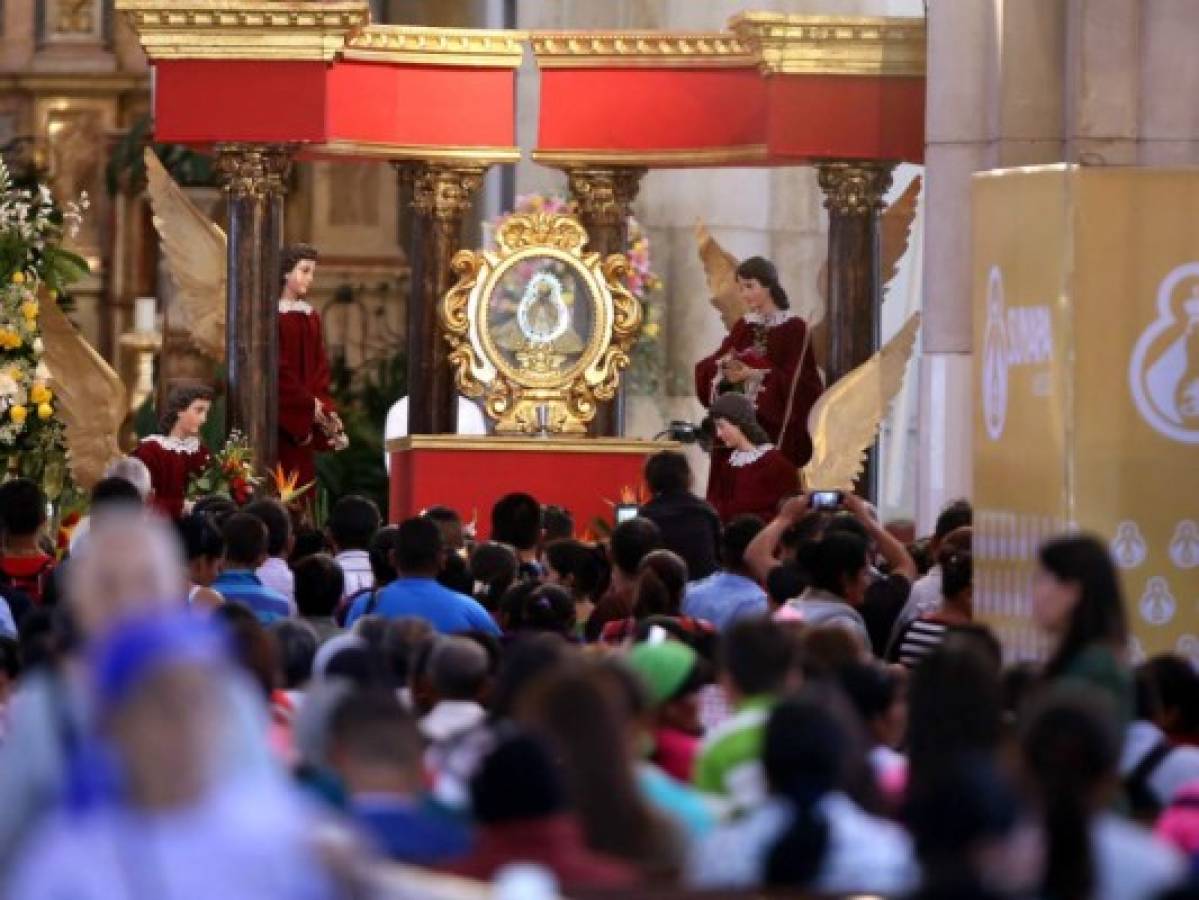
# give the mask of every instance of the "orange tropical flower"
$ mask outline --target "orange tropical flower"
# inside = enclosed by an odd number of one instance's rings
[[[298,498],[314,487],[315,480],[297,488],[299,473],[295,470],[285,473],[281,464],[277,463],[272,475],[276,492],[281,502],[286,504]]]

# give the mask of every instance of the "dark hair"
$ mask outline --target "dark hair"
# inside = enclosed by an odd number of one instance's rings
[[[93,487],[91,493],[91,510],[93,515],[98,508],[134,508],[143,506],[143,499],[137,488],[127,479],[117,476],[112,476],[100,479]]]
[[[549,567],[564,577],[573,577],[572,589],[575,598],[597,601],[607,589],[610,581],[611,568],[606,555],[602,547],[571,539],[556,541],[547,545],[545,555]]]
[[[284,247],[280,255],[280,286],[284,285],[287,277],[300,261],[307,260],[315,262],[318,258],[318,251],[311,245],[304,243],[293,243]]]
[[[971,503],[965,499],[958,499],[947,504],[939,514],[935,524],[934,539],[940,541],[959,528],[972,525],[973,511]]]
[[[654,615],[679,616],[688,578],[687,566],[683,559],[670,550],[655,550],[646,555],[640,564],[634,588],[634,601],[633,614],[636,619],[643,619]]]
[[[319,553],[306,557],[294,565],[295,596],[296,604],[301,617],[326,618],[332,616],[342,597],[345,588],[344,573],[339,564],[330,555]]]
[[[225,553],[225,542],[223,533],[209,515],[193,511],[176,522],[176,528],[184,548],[186,558],[188,562],[201,558],[220,559]]]
[[[276,645],[254,613],[247,607],[238,602],[226,602],[217,607],[212,614],[213,618],[224,623],[228,628],[236,662],[252,677],[262,690],[265,697],[269,698],[276,687],[277,667]],[[265,546],[265,526],[252,517],[245,517],[263,529],[263,542]]]
[[[244,512],[258,518],[266,525],[268,532],[268,543],[267,552],[269,557],[282,557],[291,534],[291,520],[286,508],[279,500],[272,498],[264,498],[255,501],[244,507]]]
[[[13,682],[20,676],[22,668],[21,662],[21,646],[16,638],[5,636],[0,636],[0,672]]]
[[[1090,897],[1095,886],[1094,853],[1089,825],[1097,789],[1115,775],[1122,737],[1117,728],[1114,709],[1108,698],[1080,685],[1055,686],[1031,713],[1021,740],[1026,767],[1039,791],[1047,834],[1046,867],[1041,896],[1075,898]]]
[[[464,537],[462,529],[463,525],[460,515],[450,507],[439,505],[435,505],[424,510],[421,514],[435,523],[442,532],[444,542],[447,549],[456,550]]]
[[[380,647],[381,654],[391,676],[397,685],[407,685],[421,649],[432,642],[434,631],[427,620],[414,617],[401,617],[386,620]]]
[[[488,541],[476,545],[471,553],[469,567],[472,580],[481,585],[481,589],[473,591],[476,600],[490,611],[494,611],[498,606],[500,599],[516,579],[517,567],[516,556],[508,546],[494,541]]]
[[[846,581],[853,578],[868,565],[868,545],[863,539],[847,531],[829,530],[820,541],[808,543],[802,547],[799,560],[803,568],[809,575],[812,586],[839,596],[843,596]]]
[[[339,550],[367,550],[371,540],[382,522],[378,508],[373,501],[361,496],[352,494],[341,497],[333,507],[328,518],[328,529]]]
[[[942,595],[947,602],[952,601],[972,586],[972,552],[968,549],[957,549],[947,546],[938,554],[938,562],[941,567],[942,575]]]
[[[502,629],[506,632],[514,632],[522,630],[524,626],[524,618],[527,600],[540,585],[537,581],[530,579],[523,579],[517,581],[510,586],[499,599],[496,609],[496,616]]]
[[[229,497],[221,495],[207,495],[196,501],[192,508],[193,513],[206,515],[218,528],[222,527],[225,520],[234,513],[239,511],[238,507]]]
[[[208,385],[196,382],[185,382],[172,386],[169,390],[159,422],[162,433],[168,435],[176,423],[180,414],[185,411],[195,402],[199,400],[213,401],[215,395],[213,389]]]
[[[275,645],[276,655],[280,665],[282,680],[282,687],[287,690],[296,690],[311,678],[313,666],[318,644],[316,632],[305,622],[288,619],[282,619],[270,624],[267,630]]]
[[[547,632],[526,632],[516,636],[508,646],[501,661],[491,699],[491,711],[494,718],[507,718],[511,716],[516,701],[523,696],[527,687],[547,673],[567,668],[575,664],[576,659],[569,644],[558,635]]]
[[[312,527],[298,527],[295,532],[295,539],[290,561],[293,564],[304,558],[315,553],[324,552],[330,549],[328,541],[324,532]]]
[[[774,264],[765,258],[757,256],[744,259],[737,267],[735,273],[736,277],[748,280],[754,280],[768,289],[775,306],[781,310],[789,309],[789,301],[786,293],[780,284],[777,270]]]
[[[19,477],[0,485],[0,527],[5,533],[17,536],[27,536],[36,533],[46,521],[46,498],[41,488],[31,479]]]
[[[638,516],[617,525],[610,536],[611,557],[614,565],[628,576],[634,576],[646,555],[662,546],[662,540],[660,530],[654,522],[646,518]]]
[[[467,596],[471,596],[473,592],[473,579],[470,574],[466,561],[457,552],[449,552],[444,555],[441,569],[437,575],[437,582],[451,591]]]
[[[486,648],[470,638],[459,636],[439,638],[433,644],[428,661],[427,673],[429,680],[440,699],[456,701],[479,700],[490,674],[490,658]]]
[[[787,828],[770,849],[766,859],[764,878],[767,885],[806,886],[815,878],[829,846],[829,825],[818,804],[824,796],[842,786],[845,780],[844,761],[851,751],[851,741],[838,719],[816,698],[801,695],[784,701],[775,707],[767,722],[763,739],[763,768],[772,793],[787,798],[792,804],[792,818]]]
[[[1199,676],[1191,664],[1177,656],[1165,654],[1153,657],[1141,665],[1138,670],[1152,683],[1162,714],[1172,716],[1174,720],[1164,724],[1168,725],[1166,729],[1173,734],[1190,735],[1199,728]]]
[[[399,546],[399,527],[389,525],[377,530],[371,540],[368,552],[369,561],[375,583],[375,588],[379,588],[395,580],[397,576],[394,554]]]
[[[418,516],[406,520],[399,525],[398,544],[395,553],[396,569],[403,575],[435,575],[439,570],[443,544],[441,533],[436,524],[426,518]]]
[[[808,581],[805,573],[797,565],[784,563],[773,567],[768,574],[765,586],[770,601],[776,606],[781,606],[788,601],[799,596],[808,586]]]
[[[838,669],[837,679],[845,695],[865,723],[872,723],[889,712],[892,708],[899,693],[899,686],[895,676],[878,664],[855,662]]]
[[[520,616],[520,627],[529,631],[542,631],[555,633],[568,638],[576,626],[576,614],[574,600],[567,591],[557,586],[547,584],[538,586],[524,598]]]
[[[782,688],[793,661],[794,645],[782,628],[769,619],[747,618],[736,621],[723,633],[718,654],[720,664],[740,693],[746,696],[774,693]]]
[[[721,536],[720,549],[721,562],[726,570],[737,572],[744,571],[746,566],[744,556],[749,545],[766,525],[757,515],[745,514],[733,518],[724,528]]]
[[[240,511],[229,516],[222,525],[222,531],[225,542],[225,559],[233,563],[252,567],[257,566],[266,555],[268,543],[268,529],[261,519]]]
[[[501,740],[483,760],[470,785],[472,811],[476,820],[483,825],[512,821],[532,820],[549,817],[567,809],[566,795],[561,776],[549,751],[540,740],[525,734],[516,733]]]
[[[562,506],[553,504],[546,504],[542,510],[542,527],[545,541],[568,539],[574,535],[574,521],[570,510]]]
[[[535,498],[526,493],[509,493],[498,500],[494,505],[491,512],[491,539],[508,544],[519,550],[530,550],[536,546],[541,533],[541,506]]]
[[[644,477],[651,494],[655,495],[685,491],[691,488],[693,481],[692,473],[685,455],[680,452],[672,450],[661,450],[647,458],[644,468]]]
[[[405,711],[392,691],[371,689],[364,691],[349,691],[335,706],[329,718],[328,731],[330,744],[355,760],[400,767],[419,777],[422,765],[423,743],[417,726],[410,714]]]
[[[1086,646],[1103,642],[1121,651],[1126,644],[1128,632],[1122,595],[1118,579],[1106,546],[1095,538],[1087,535],[1072,535],[1053,539],[1042,546],[1039,553],[1039,564],[1059,581],[1076,584],[1080,593],[1064,635],[1045,668],[1046,675],[1051,678],[1059,675]]]

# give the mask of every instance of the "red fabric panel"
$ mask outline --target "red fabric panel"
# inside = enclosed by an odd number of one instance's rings
[[[538,150],[600,149],[625,150],[733,147],[765,143],[765,87],[755,68],[698,70],[550,69],[541,71],[540,121]]]
[[[810,75],[770,76],[767,81],[769,117],[769,149],[772,160],[793,162],[825,157],[898,160],[916,163],[923,161],[925,81],[921,78]]]
[[[155,141],[203,144],[221,141],[321,141],[325,139],[325,66],[324,62],[169,60],[156,63],[154,90]]]
[[[355,140],[382,143],[445,146],[509,147],[515,144],[515,75],[514,70],[407,66],[349,60],[335,64],[329,74],[328,132],[331,140]]]
[[[579,535],[598,517],[612,523],[614,510],[606,501],[619,502],[623,486],[639,491],[645,458],[655,449],[651,444],[646,454],[605,452],[598,442],[594,453],[538,451],[417,449],[391,453],[391,483],[389,520],[395,524],[431,505],[444,504],[456,509],[468,523],[477,511],[479,538],[488,537],[490,510],[499,497],[516,490],[530,493],[544,504],[560,504],[572,512]]]

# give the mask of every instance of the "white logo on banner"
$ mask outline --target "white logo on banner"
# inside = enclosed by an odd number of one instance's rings
[[[1147,546],[1136,522],[1129,520],[1120,522],[1117,526],[1116,534],[1111,544],[1110,550],[1115,561],[1122,568],[1130,569],[1140,566],[1144,561],[1147,555]]]
[[[1142,643],[1140,639],[1134,636],[1129,636],[1128,652],[1129,662],[1133,665],[1138,665],[1146,660],[1147,657]]]
[[[1176,644],[1176,652],[1181,655],[1189,659],[1193,665],[1199,665],[1199,638],[1192,634],[1187,634],[1180,637]]]
[[[994,441],[999,439],[1004,430],[1008,398],[1007,348],[1008,344],[1006,329],[1002,275],[997,265],[990,269],[987,292],[987,315],[983,345],[982,398],[984,418],[988,435]]]
[[[1173,563],[1180,569],[1188,569],[1199,566],[1199,526],[1194,520],[1183,520],[1178,523],[1169,547],[1169,556]]]
[[[1177,604],[1165,579],[1160,577],[1153,577],[1148,580],[1145,591],[1140,600],[1139,607],[1142,618],[1148,623],[1154,625],[1162,625],[1168,623],[1174,616]]]
[[[1190,262],[1175,268],[1160,283],[1157,295],[1157,318],[1142,334],[1136,343],[1130,363],[1129,380],[1134,405],[1148,424],[1164,436],[1183,443],[1199,443],[1199,349],[1195,346],[1199,341],[1199,283],[1192,284],[1189,294],[1181,303],[1181,316],[1172,307],[1176,290],[1186,278],[1199,279],[1199,262]]]

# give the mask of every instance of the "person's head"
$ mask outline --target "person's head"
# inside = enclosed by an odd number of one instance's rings
[[[466,561],[460,554],[452,552],[445,552],[442,558],[442,566],[437,576],[437,581],[445,588],[468,597],[473,595],[474,584]]]
[[[87,539],[79,546],[66,570],[66,596],[73,618],[85,642],[101,635],[124,618],[182,607],[186,593],[186,570],[178,541],[168,525],[138,512],[115,511],[95,521]]]
[[[395,557],[395,553],[399,545],[399,527],[390,525],[379,529],[372,538],[370,544],[368,552],[369,561],[376,587],[382,587],[394,581],[397,576]]]
[[[698,691],[711,681],[711,669],[691,646],[675,640],[666,640],[655,643],[643,642],[634,645],[625,658],[627,665],[640,678],[656,722],[660,726],[699,736],[704,732],[699,713]]]
[[[223,623],[227,628],[234,660],[261,691],[264,698],[269,700],[274,690],[279,686],[280,666],[275,642],[271,639],[265,627],[248,607],[238,602],[227,602],[216,608],[212,615],[213,619]]]
[[[1038,555],[1038,566],[1032,582],[1033,620],[1055,640],[1055,650],[1046,668],[1047,673],[1055,675],[1088,644],[1099,643],[1122,649],[1127,643],[1127,626],[1124,605],[1118,577],[1106,547],[1096,538],[1084,535],[1071,535],[1053,539],[1042,546]]]
[[[373,501],[358,495],[346,495],[339,499],[334,505],[330,513],[327,525],[329,535],[337,551],[358,550],[368,550],[373,536],[380,526],[381,520],[378,508]]]
[[[773,263],[760,256],[755,256],[743,260],[736,268],[736,278],[739,295],[751,312],[759,314],[765,314],[789,308],[789,301],[786,293],[780,284],[777,270]]]
[[[947,504],[940,513],[936,521],[930,549],[935,559],[941,545],[949,535],[960,528],[972,526],[973,510],[971,503],[965,499],[957,499]]]
[[[906,695],[897,677],[879,664],[856,662],[841,668],[837,673],[837,679],[843,691],[860,717],[871,742],[876,745],[897,748],[902,746],[907,725],[907,712]]]
[[[565,785],[549,749],[542,740],[523,733],[513,733],[503,738],[484,758],[470,785],[472,814],[483,828],[509,822],[538,820],[552,817],[567,811],[568,803]]]
[[[644,478],[650,492],[654,496],[690,491],[693,481],[692,473],[684,453],[672,450],[661,450],[650,456],[646,461],[644,469]]]
[[[409,682],[416,657],[424,646],[431,644],[436,634],[427,620],[413,617],[400,617],[384,619],[385,626],[380,646],[380,651],[392,679],[396,685],[406,686]]]
[[[463,522],[459,514],[448,506],[435,505],[425,509],[422,514],[437,524],[441,532],[444,546],[449,551],[455,553],[466,546]]]
[[[662,540],[660,530],[654,522],[646,518],[638,516],[617,525],[610,536],[610,548],[613,565],[629,580],[635,577],[642,561],[648,554],[662,546]]]
[[[6,705],[21,675],[22,665],[20,643],[14,638],[5,636],[0,638],[0,708]]]
[[[562,506],[553,504],[546,504],[542,510],[542,541],[546,543],[552,541],[572,538],[574,534],[574,520],[570,510]]]
[[[124,456],[113,461],[106,467],[102,481],[113,478],[122,479],[131,484],[135,487],[142,501],[148,499],[152,490],[152,485],[150,473],[144,462],[137,457],[129,456]],[[95,491],[99,486],[98,482],[93,489],[93,506],[96,502]]]
[[[244,512],[261,520],[268,530],[268,542],[267,553],[269,557],[286,559],[290,553],[292,545],[292,535],[291,518],[286,508],[279,500],[272,498],[264,498],[250,503],[244,508]]]
[[[765,880],[768,885],[799,887],[809,885],[818,871],[829,844],[829,824],[819,810],[818,801],[831,792],[843,787],[847,779],[847,760],[853,749],[851,738],[834,713],[818,698],[802,694],[783,701],[774,708],[767,722],[763,740],[762,761],[768,788],[772,794],[789,800],[794,807],[793,820],[770,849],[766,859]]]
[[[792,665],[794,654],[794,644],[787,634],[774,622],[765,618],[739,619],[722,634],[719,652],[719,660],[722,680],[727,690],[739,698],[775,694],[783,688]]]
[[[423,787],[422,740],[415,721],[402,707],[393,692],[380,690],[350,691],[335,705],[328,724],[328,761],[349,795],[418,795]]]
[[[535,498],[525,493],[511,493],[502,497],[494,504],[491,514],[491,539],[512,546],[519,552],[534,550],[540,538],[542,526],[541,507]]]
[[[768,599],[772,610],[777,610],[790,600],[798,597],[809,585],[806,575],[800,567],[793,563],[778,565],[772,568],[767,576],[765,587]]]
[[[428,662],[428,676],[437,701],[480,701],[484,696],[488,686],[490,662],[487,652],[478,642],[465,637],[452,636],[438,639],[433,645]]]
[[[863,648],[859,639],[848,630],[835,624],[826,624],[813,627],[804,627],[797,637],[799,660],[805,677],[814,678],[834,677],[842,669],[864,661]]]
[[[554,633],[569,639],[576,625],[576,612],[574,599],[568,591],[556,585],[543,584],[535,587],[524,599],[520,616],[520,629],[527,631],[540,631]]]
[[[398,526],[398,546],[394,553],[397,572],[403,577],[436,577],[440,570],[444,551],[441,534],[435,523],[426,518],[418,516],[406,520]]]
[[[284,690],[299,690],[310,680],[318,644],[316,632],[306,622],[289,619],[282,619],[271,624],[268,628],[268,632],[275,645],[275,655],[280,667],[280,683]]]
[[[769,437],[758,421],[752,402],[743,394],[736,392],[730,392],[719,395],[711,404],[709,414],[714,425],[715,433],[725,447],[735,450],[747,450],[769,442]]]
[[[0,530],[5,538],[32,538],[39,534],[46,521],[46,498],[40,487],[31,479],[22,477],[12,479],[0,485]]]
[[[972,618],[972,552],[968,549],[956,549],[950,546],[945,546],[940,553],[938,560],[942,573],[942,595],[946,606],[953,609],[968,618]]]
[[[745,553],[749,545],[765,526],[761,519],[754,515],[746,514],[735,517],[723,529],[720,542],[720,557],[723,568],[727,571],[742,574],[747,572]]]
[[[812,586],[840,597],[852,606],[860,606],[864,601],[870,578],[868,559],[868,546],[862,538],[848,532],[828,531],[820,541],[807,544],[801,550],[799,561],[803,569],[807,572]]]
[[[122,477],[106,477],[97,482],[92,488],[89,514],[93,517],[105,514],[107,510],[117,507],[136,510],[144,505],[144,499],[138,488],[134,484]]]
[[[285,295],[292,299],[303,299],[309,292],[315,274],[318,253],[315,247],[302,243],[295,243],[284,247],[280,257],[280,285]]]
[[[218,576],[225,549],[223,533],[207,514],[192,511],[180,519],[176,526],[182,541],[188,568],[189,578],[194,585],[209,586]]]
[[[663,549],[650,552],[643,559],[639,567],[634,589],[634,616],[638,619],[659,615],[664,616],[679,616],[688,578],[686,562],[673,551]]]
[[[306,618],[327,618],[333,615],[344,593],[344,572],[331,556],[321,553],[309,556],[299,561],[294,567],[296,604],[300,615]]]
[[[1189,739],[1199,733],[1199,676],[1190,663],[1178,656],[1165,654],[1153,657],[1138,667],[1138,676],[1143,677],[1151,686],[1156,699],[1157,714],[1153,718],[1154,723],[1169,735]]]
[[[1087,687],[1063,684],[1053,687],[1030,712],[1021,740],[1024,767],[1036,790],[1047,836],[1046,868],[1041,895],[1049,897],[1090,897],[1096,882],[1090,825],[1091,817],[1109,802],[1118,783],[1117,769],[1123,737],[1118,726],[1114,707],[1109,698]]]
[[[197,437],[205,424],[212,404],[214,393],[211,387],[200,383],[190,382],[176,385],[169,390],[164,408],[160,420],[160,426],[164,434],[184,438]]]
[[[269,537],[267,527],[260,519],[247,513],[238,512],[228,517],[223,524],[222,531],[225,542],[224,566],[226,570],[257,570],[267,558],[267,552]]]
[[[576,662],[573,648],[558,635],[550,633],[525,632],[516,636],[506,650],[500,664],[491,698],[491,709],[493,716],[507,718],[513,714],[517,701],[523,696],[528,687],[544,676],[567,669]]]
[[[516,579],[518,564],[515,554],[509,546],[493,541],[488,541],[476,545],[471,553],[469,564],[469,568],[472,579],[475,583],[474,598],[490,611],[494,611],[498,606],[500,599]]]
[[[547,582],[560,585],[568,589],[577,600],[597,601],[607,589],[610,579],[610,566],[607,556],[601,547],[571,539],[556,541],[545,547],[546,577]]]

